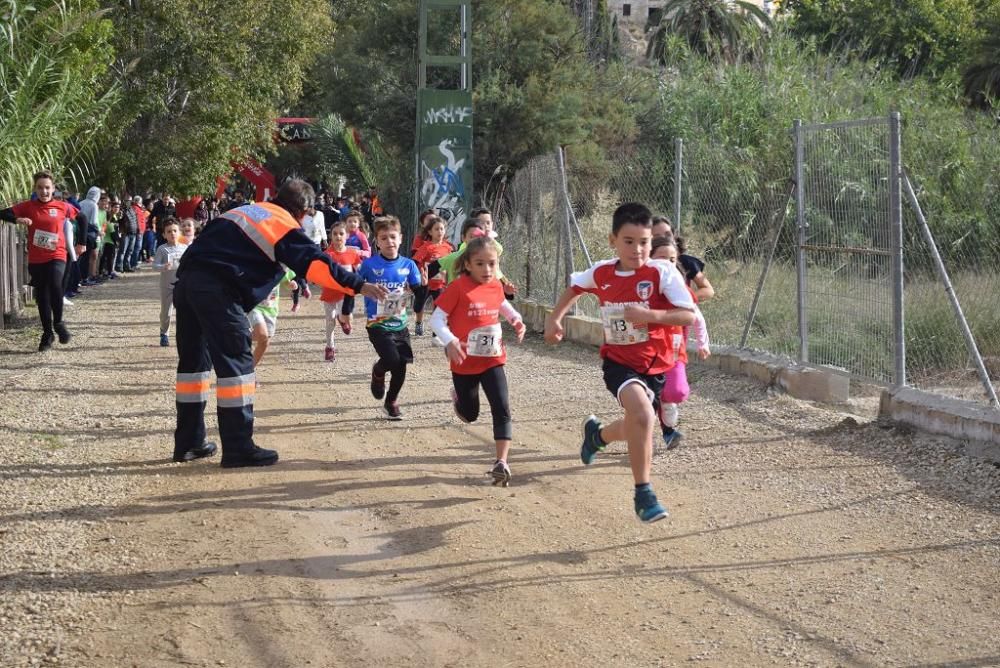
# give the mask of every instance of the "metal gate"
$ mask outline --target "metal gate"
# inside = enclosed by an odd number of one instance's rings
[[[902,386],[906,382],[903,328],[902,224],[900,188],[900,116],[894,112],[890,117],[810,125],[796,121],[793,130],[795,142],[794,180],[796,197],[799,358],[801,362],[839,367],[858,377]]]

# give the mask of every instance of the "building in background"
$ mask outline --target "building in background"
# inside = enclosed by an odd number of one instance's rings
[[[629,23],[635,25],[644,26],[648,19],[651,12],[661,11],[667,0],[609,0],[608,5],[610,11],[618,18],[619,24]],[[770,16],[775,4],[772,0],[750,0],[761,7]]]

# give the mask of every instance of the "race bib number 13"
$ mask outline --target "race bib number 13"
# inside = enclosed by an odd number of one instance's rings
[[[624,319],[624,307],[618,306],[601,306],[601,313],[606,343],[610,345],[628,345],[649,341],[649,334],[647,327],[643,325],[638,326]]]

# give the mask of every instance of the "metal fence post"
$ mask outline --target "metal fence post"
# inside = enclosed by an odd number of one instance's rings
[[[889,139],[890,181],[889,185],[892,265],[893,300],[894,362],[894,381],[896,388],[906,385],[906,355],[905,344],[903,254],[902,206],[901,191],[902,176],[901,161],[901,117],[899,112],[891,112],[889,119]]]
[[[770,233],[769,251],[756,287],[739,345],[739,349],[745,349],[749,338],[769,271],[773,263],[774,257],[788,213],[788,208],[794,193],[795,187],[793,183],[780,213],[775,213],[775,223]]]
[[[793,126],[795,148],[794,185],[796,208],[797,242],[796,256],[797,276],[797,312],[800,344],[799,349],[799,361],[805,363],[809,361],[808,338],[808,327],[806,309],[806,259],[805,246],[808,240],[807,235],[807,224],[805,218],[805,196],[803,187],[804,175],[804,141],[801,119],[795,119]]]
[[[679,137],[675,139],[675,161],[674,174],[673,229],[679,234],[681,226],[682,192],[683,156],[683,139]]]
[[[574,211],[569,193],[568,178],[564,149],[560,146],[558,149],[558,157],[561,176],[561,182],[565,204],[567,208],[567,229],[572,228],[568,233],[568,238],[572,238],[574,232],[583,252],[588,268],[592,263],[591,258]],[[570,270],[575,271],[573,263],[573,253],[570,242],[567,248],[567,254]]]
[[[940,254],[938,248],[909,178],[904,172],[902,176],[902,183],[905,188],[907,198],[917,218],[921,232],[928,246],[937,272],[943,284],[950,303],[954,310],[968,350],[972,358],[991,404],[995,408],[1000,408],[1000,401],[997,396],[977,345],[954,289],[948,273]]]

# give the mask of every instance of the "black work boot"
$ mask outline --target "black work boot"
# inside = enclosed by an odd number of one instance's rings
[[[269,466],[277,463],[279,457],[277,451],[258,447],[255,444],[252,449],[230,457],[224,452],[221,463],[221,467],[226,468],[255,467]]]
[[[182,453],[175,452],[173,458],[173,462],[189,462],[198,459],[213,456],[217,451],[217,445],[213,442],[205,442],[201,445],[190,449]]]

